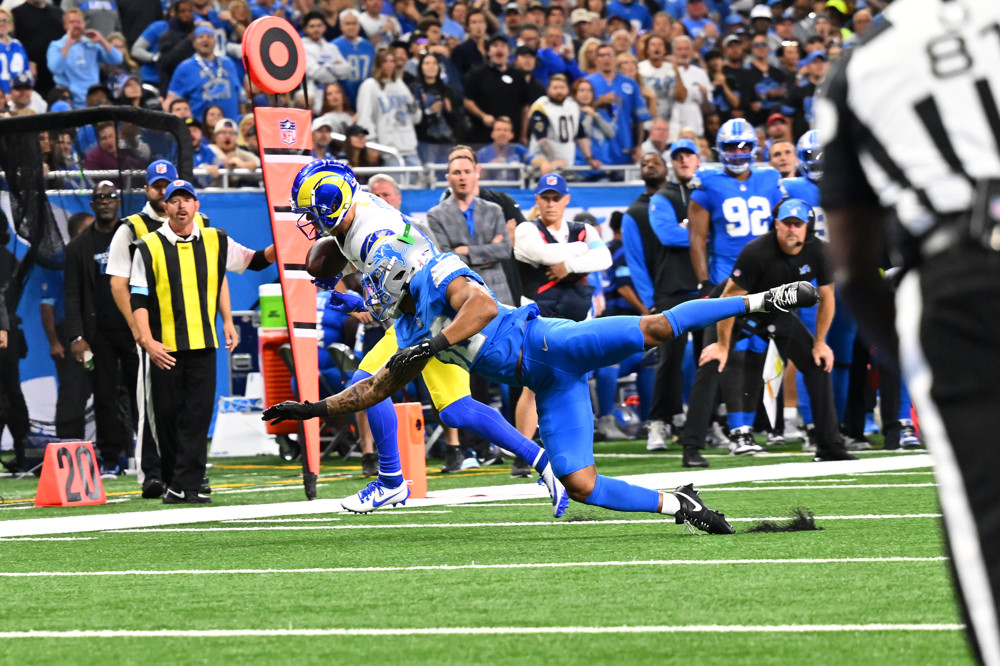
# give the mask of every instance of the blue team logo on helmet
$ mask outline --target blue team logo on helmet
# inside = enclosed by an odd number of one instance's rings
[[[758,142],[756,130],[750,123],[741,118],[733,118],[722,125],[718,131],[716,145],[720,160],[726,169],[733,174],[740,174],[748,170],[754,161]]]
[[[433,248],[427,242],[406,242],[395,236],[383,236],[376,240],[374,248],[369,252],[364,264],[362,283],[366,309],[380,322],[399,316],[400,305],[407,292],[410,279],[434,254]]]
[[[822,178],[822,148],[817,130],[811,130],[803,134],[797,142],[796,148],[799,159],[805,174],[810,180],[817,181]]]
[[[292,186],[291,211],[304,217],[297,224],[298,228],[311,240],[330,234],[340,223],[351,207],[360,191],[360,187],[352,170],[345,163],[335,160],[325,159],[312,162],[301,169],[294,180]]]

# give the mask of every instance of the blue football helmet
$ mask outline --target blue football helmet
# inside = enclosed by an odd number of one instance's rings
[[[822,147],[820,143],[817,130],[811,130],[803,134],[797,142],[796,150],[803,170],[805,174],[810,180],[817,181],[821,179],[823,174],[822,165]]]
[[[297,223],[298,228],[311,240],[315,240],[324,235],[329,235],[340,223],[351,207],[361,189],[353,171],[345,163],[330,159],[313,161],[301,169],[293,182],[291,193],[291,212],[304,216]]]
[[[407,293],[410,280],[416,272],[434,256],[433,247],[420,236],[410,236],[407,243],[398,236],[387,236],[377,241],[374,249],[369,252],[364,265],[362,283],[366,308],[379,322],[398,317],[401,303]]]
[[[717,134],[716,145],[720,160],[727,170],[735,174],[740,174],[748,170],[755,160],[758,141],[757,133],[753,126],[743,118],[734,118],[725,122],[720,128]]]

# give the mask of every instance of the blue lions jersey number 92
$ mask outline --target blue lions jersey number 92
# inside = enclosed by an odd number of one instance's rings
[[[769,200],[762,196],[752,196],[747,199],[736,197],[726,199],[722,205],[723,214],[727,222],[726,230],[730,237],[740,237],[750,235],[759,236],[768,232],[771,219],[771,206]]]

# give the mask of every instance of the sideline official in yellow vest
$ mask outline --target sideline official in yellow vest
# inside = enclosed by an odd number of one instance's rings
[[[144,190],[147,200],[141,211],[122,218],[110,244],[105,271],[109,277],[112,296],[137,343],[139,335],[131,309],[129,281],[136,240],[166,224],[168,220],[164,205],[166,188],[179,177],[175,166],[167,160],[157,160],[148,165]],[[151,426],[154,419],[148,400],[147,386],[150,363],[147,354],[140,350],[137,374],[128,377],[130,390],[135,401],[134,424],[136,431],[135,458],[138,469],[137,482],[142,487],[142,498],[159,499],[164,493],[160,458]],[[195,224],[202,228],[211,226],[209,218],[200,212],[195,215]]]
[[[208,431],[214,407],[218,337],[215,319],[221,314],[226,345],[231,352],[237,341],[225,279],[225,271],[259,270],[270,263],[264,249],[255,252],[228,238],[224,230],[200,227],[194,223],[200,206],[194,187],[185,180],[174,180],[166,189],[164,202],[169,223],[137,240],[130,279],[132,308],[139,331],[139,343],[154,364],[150,371],[150,390],[154,409],[156,438],[162,462],[163,481],[168,487],[162,499],[165,504],[208,504],[212,499],[200,491],[205,476]]]

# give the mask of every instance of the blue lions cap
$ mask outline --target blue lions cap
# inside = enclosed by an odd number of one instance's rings
[[[174,165],[170,162],[166,160],[158,160],[153,162],[147,167],[146,174],[146,184],[151,185],[161,180],[173,181],[178,179],[178,173]]]
[[[548,174],[541,178],[534,192],[536,196],[551,191],[557,192],[561,197],[569,194],[568,186],[564,178],[557,174]]]
[[[183,191],[188,193],[197,200],[197,196],[193,186],[190,182],[180,179],[176,179],[170,183],[166,189],[164,197],[165,200],[169,200],[172,196],[172,195],[178,191]]]
[[[795,219],[807,224],[811,217],[812,211],[811,207],[803,201],[798,199],[789,199],[780,204],[777,212],[776,219],[783,222],[788,219]]]
[[[694,142],[689,139],[678,139],[671,144],[670,149],[670,156],[673,157],[675,153],[682,150],[686,150],[698,156],[699,152]]]
[[[206,24],[199,25],[194,31],[192,35],[196,38],[202,35],[206,34],[210,35],[214,37],[215,33],[212,27]]]
[[[812,52],[798,62],[797,67],[801,68],[810,64],[820,59],[827,61],[827,56],[823,50],[819,49]]]

